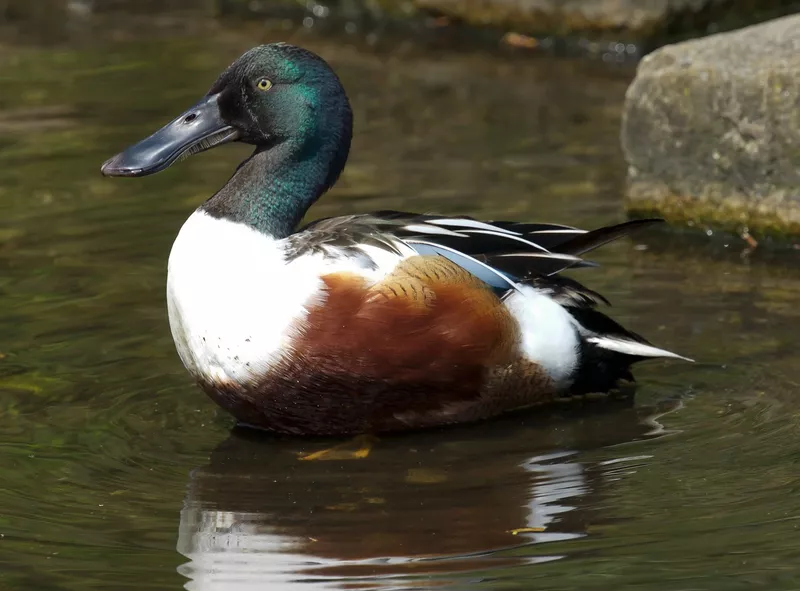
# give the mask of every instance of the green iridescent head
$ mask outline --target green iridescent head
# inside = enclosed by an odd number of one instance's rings
[[[163,170],[183,157],[232,141],[238,141],[256,145],[259,150],[268,150],[280,146],[299,161],[314,158],[326,163],[327,173],[323,183],[329,187],[339,175],[348,155],[352,131],[352,115],[349,103],[338,77],[324,60],[310,51],[295,46],[279,43],[256,47],[246,52],[223,72],[202,100],[152,135],[105,162],[101,171],[108,176],[143,176]]]

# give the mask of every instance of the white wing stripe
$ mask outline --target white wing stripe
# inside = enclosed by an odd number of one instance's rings
[[[555,229],[539,230],[528,232],[527,235],[542,234],[585,234],[588,232],[585,230],[575,229],[569,228],[571,229]]]
[[[507,253],[492,255],[493,257],[498,258],[524,257],[533,258],[551,259],[562,260],[570,262],[583,262],[581,258],[576,256],[563,253],[555,253],[547,251],[543,253],[526,253],[522,252],[518,253]]]
[[[486,230],[512,235],[521,235],[521,233],[503,229],[488,223],[475,220],[456,218],[440,218],[442,219],[425,220],[428,223],[444,226],[454,226],[464,228],[470,228]]]
[[[403,227],[403,229],[412,232],[414,232],[435,235],[443,235],[467,238],[468,236],[448,229],[432,225],[420,224],[411,224]]]
[[[528,245],[549,254],[547,249],[531,241],[525,239],[517,235],[513,235],[496,231],[480,230],[464,230],[463,233],[468,235],[473,234],[493,235],[508,239],[517,241]]]

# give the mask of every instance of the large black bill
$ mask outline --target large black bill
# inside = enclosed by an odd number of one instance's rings
[[[116,176],[135,177],[149,175],[163,170],[181,158],[206,150],[218,145],[238,139],[238,132],[222,120],[218,106],[217,95],[212,95],[205,98],[149,137],[129,147],[124,151],[105,162],[100,169],[104,176]]]

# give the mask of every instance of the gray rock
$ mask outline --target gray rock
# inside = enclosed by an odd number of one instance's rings
[[[629,165],[628,208],[636,213],[659,213],[674,221],[692,221],[713,227],[740,230],[744,227],[764,233],[800,236],[800,16],[791,16],[736,31],[664,47],[644,58],[627,93],[622,126],[622,145]]]

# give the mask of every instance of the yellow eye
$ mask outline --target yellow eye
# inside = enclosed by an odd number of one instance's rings
[[[266,78],[262,78],[258,80],[257,85],[258,89],[265,91],[269,90],[272,86],[272,82],[268,79]]]

